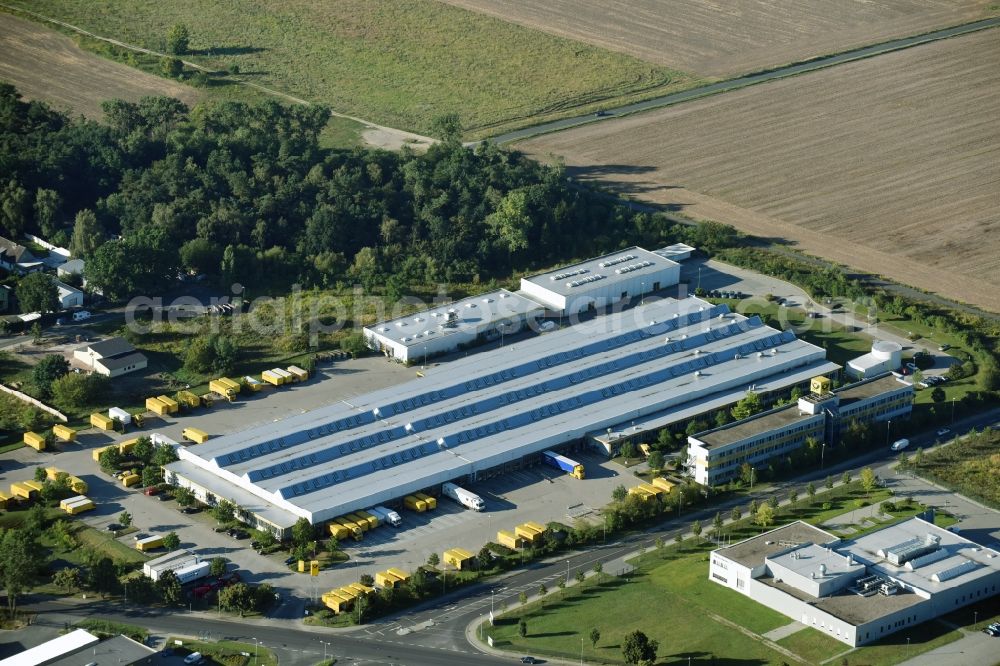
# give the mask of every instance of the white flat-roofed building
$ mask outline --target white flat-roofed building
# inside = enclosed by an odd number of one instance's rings
[[[845,371],[850,376],[861,379],[897,370],[901,364],[902,346],[898,343],[890,341],[875,341],[869,353],[848,361]]]
[[[462,345],[469,345],[515,333],[544,315],[543,306],[516,293],[500,289],[380,323],[364,329],[364,336],[369,347],[401,362],[418,362],[428,357],[455,351]]]
[[[1000,593],[1000,553],[916,517],[847,541],[799,521],[711,552],[708,578],[853,647],[870,643]]]
[[[767,383],[777,387],[830,369],[823,349],[766,326],[757,317],[747,318],[696,298],[660,300],[430,369],[421,378],[216,439],[199,446],[178,449],[180,460],[166,466],[168,480],[191,488],[205,502],[227,499],[246,509],[260,526],[283,533],[301,516],[317,525],[354,510],[382,504],[447,481],[474,480],[493,468],[511,469],[538,461],[543,450],[583,444],[586,434],[630,419],[670,410],[698,415],[720,396],[742,395],[748,385]]]
[[[521,278],[521,293],[545,305],[550,310],[566,315],[572,315],[591,309],[600,309],[678,284],[680,279],[680,266],[677,262],[639,247],[632,247],[536,275]]]
[[[673,261],[680,262],[689,259],[697,248],[683,243],[677,243],[652,251],[657,255]]]
[[[0,666],[101,666],[129,666],[141,662],[149,662],[157,651],[120,634],[104,640],[82,629],[76,629],[65,634],[0,661]]]

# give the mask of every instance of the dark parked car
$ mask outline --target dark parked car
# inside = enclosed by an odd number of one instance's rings
[[[182,507],[178,509],[180,510],[179,511],[184,514],[192,514],[198,512],[196,511],[198,510],[193,507]]]
[[[248,538],[249,534],[245,531],[240,529],[232,529],[228,531],[228,535],[233,538],[239,540],[243,539]]]
[[[110,524],[106,527],[107,531],[116,532],[121,529],[122,529],[122,526],[117,524]]]

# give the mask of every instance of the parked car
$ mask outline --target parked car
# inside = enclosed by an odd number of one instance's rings
[[[943,352],[948,350],[952,347],[951,346],[950,344],[943,344],[938,347],[938,351],[939,351]]]
[[[183,514],[188,514],[186,515],[192,514],[197,512],[197,509],[193,507],[187,506],[185,507],[180,507],[178,510]]]
[[[240,529],[232,529],[228,531],[228,535],[233,538],[239,540],[243,539],[248,538],[249,534],[245,531]]]
[[[193,665],[200,664],[204,662],[204,658],[200,652],[194,652],[187,655],[184,659],[184,664]]]
[[[939,437],[943,437],[951,433],[951,430],[948,428],[941,428],[936,431],[936,436]]]
[[[525,664],[536,664],[537,662],[535,658],[530,656],[525,656],[520,659],[520,663]]]
[[[107,525],[106,530],[112,532],[116,532],[121,529],[122,529],[121,525],[116,524],[112,523],[112,524]]]

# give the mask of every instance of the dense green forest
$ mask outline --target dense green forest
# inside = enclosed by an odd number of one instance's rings
[[[296,282],[312,287],[354,282],[398,294],[409,285],[506,277],[515,271],[608,251],[634,243],[651,245],[707,232],[675,228],[659,216],[635,212],[571,186],[561,168],[544,166],[488,142],[469,149],[453,135],[423,154],[357,149],[350,151],[321,149],[316,139],[331,114],[324,107],[224,102],[189,109],[175,98],[146,98],[136,103],[114,100],[105,103],[105,124],[67,116],[39,102],[23,102],[14,87],[0,84],[0,223],[6,236],[17,238],[26,230],[66,245],[87,261],[88,281],[113,299],[163,292],[181,270],[219,276],[224,286],[233,282],[273,289]]]

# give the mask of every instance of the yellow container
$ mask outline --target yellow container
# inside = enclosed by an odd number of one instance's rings
[[[34,496],[37,496],[37,491],[22,482],[15,482],[10,484],[11,494],[14,498],[18,498],[26,500],[30,499]]]
[[[656,477],[652,479],[652,485],[662,489],[663,490],[668,493],[671,491],[675,484],[674,484],[663,477]]]
[[[262,389],[264,385],[261,381],[249,376],[244,376],[243,381],[244,385],[252,392],[258,392]]]
[[[63,425],[59,424],[53,426],[52,430],[55,437],[61,441],[70,442],[75,441],[76,435],[76,431],[73,429]]]
[[[183,390],[176,393],[176,401],[185,408],[196,408],[201,405],[201,401],[196,395],[191,392],[186,390]]]
[[[374,580],[377,587],[384,588],[396,588],[403,581],[389,571],[376,573]]]
[[[133,439],[127,440],[118,444],[119,451],[123,454],[127,454],[131,452],[135,447],[138,443],[138,437]]]
[[[199,395],[199,399],[202,405],[208,408],[210,408],[214,406],[215,399],[213,394],[211,392]]]
[[[105,430],[113,430],[113,420],[109,417],[101,413],[93,413],[90,417],[90,424],[94,427]]]
[[[29,431],[24,433],[23,440],[25,444],[39,451],[45,450],[46,446],[45,437],[37,433]]]
[[[156,397],[148,397],[145,402],[145,408],[149,411],[161,416],[169,414],[169,407]]]
[[[512,549],[517,549],[521,547],[522,543],[522,539],[510,531],[502,530],[497,532],[497,543]]]
[[[131,487],[139,484],[142,478],[137,474],[128,474],[122,478],[122,482],[125,487]]]
[[[338,523],[349,530],[351,535],[356,541],[361,541],[363,534],[361,528],[352,521],[344,517],[336,519]]]
[[[109,447],[105,446],[106,447],[99,447],[92,450],[92,457],[93,461],[98,462],[101,454]]]
[[[85,494],[89,491],[89,487],[87,483],[78,477],[71,475],[69,479],[70,483],[70,486],[73,491],[81,494]]]
[[[308,372],[300,367],[292,365],[287,367],[286,371],[292,375],[293,381],[298,382],[304,381],[308,379]]]
[[[473,554],[461,548],[454,548],[445,551],[443,554],[443,559],[445,563],[459,569],[468,568],[472,562]]]
[[[242,391],[242,385],[241,383],[227,377],[222,377],[217,380],[223,384],[230,387],[234,392],[238,394]]]
[[[306,561],[302,559],[298,560],[298,572],[303,573],[306,571]]]
[[[262,380],[275,386],[279,386],[283,384],[283,378],[276,374],[271,371],[264,371],[261,376]]]
[[[528,527],[540,534],[542,534],[546,531],[546,527],[536,522],[531,521],[527,521],[522,524]]]
[[[330,534],[338,540],[342,540],[351,536],[351,531],[346,527],[336,522],[331,522],[328,526]]]
[[[350,609],[354,598],[346,598],[341,596],[335,592],[329,592],[321,596],[324,605],[337,615]]]
[[[81,494],[61,500],[59,505],[61,509],[66,509],[70,505],[82,501],[89,499]]]
[[[182,438],[200,444],[208,440],[210,436],[202,430],[196,428],[192,428],[184,428],[182,432]]]
[[[644,501],[648,501],[654,498],[656,496],[650,492],[639,486],[635,486],[628,489],[628,494],[632,496],[636,496]]]
[[[437,502],[435,498],[431,496],[427,495],[423,493],[414,493],[414,496],[419,499],[424,501],[426,505],[428,510],[432,510],[436,508]]]
[[[67,506],[64,510],[71,515],[76,515],[85,511],[94,509],[95,505],[92,500],[86,499],[88,500]]]
[[[541,541],[543,536],[541,531],[536,530],[525,524],[515,526],[515,535],[532,544],[534,544]]]
[[[179,403],[171,397],[165,395],[161,395],[156,397],[159,401],[166,405],[168,409],[171,414],[179,412],[180,407]]]
[[[404,582],[408,581],[410,578],[410,574],[400,569],[396,568],[390,568],[386,571]]]
[[[422,500],[412,495],[404,496],[404,504],[408,509],[420,512],[425,512],[427,509],[427,504]]]
[[[163,536],[152,536],[144,539],[141,539],[136,542],[136,549],[145,552],[163,546]]]
[[[374,516],[367,512],[359,510],[351,514],[368,521],[369,529],[373,529],[379,525],[378,519]]]
[[[644,483],[640,483],[639,487],[656,496],[667,493],[663,489],[653,485]]]
[[[345,518],[357,525],[360,529],[364,532],[368,531],[372,527],[367,519],[355,513],[346,514]]]
[[[221,380],[223,379],[217,379],[209,382],[209,389],[214,392],[230,400],[234,399],[237,393],[237,391],[229,384]]]

